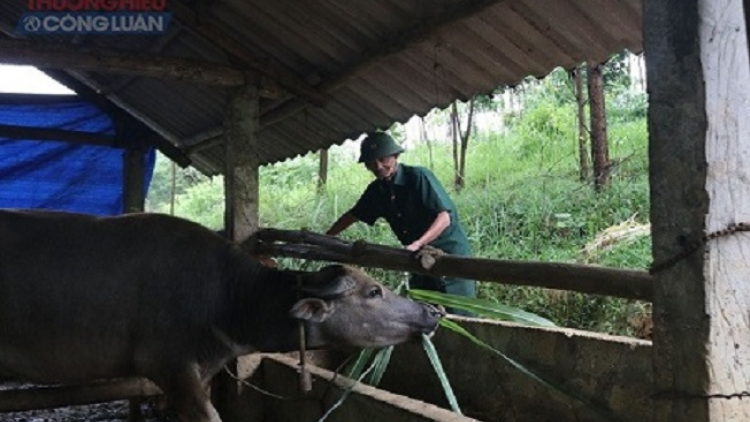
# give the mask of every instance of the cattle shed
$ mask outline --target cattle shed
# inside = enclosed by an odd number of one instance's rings
[[[750,119],[750,57],[747,0],[441,0],[430,2],[415,0],[274,0],[204,0],[167,2],[172,18],[169,28],[156,35],[40,34],[18,29],[24,14],[51,2],[0,0],[0,63],[35,65],[102,109],[113,110],[153,132],[143,138],[182,166],[191,165],[208,175],[224,174],[227,202],[226,226],[230,237],[241,240],[257,231],[258,167],[336,145],[372,129],[379,129],[502,85],[514,85],[527,76],[544,76],[557,66],[570,67],[585,60],[600,61],[623,49],[645,53],[649,90],[649,143],[653,268],[650,276],[655,326],[653,343],[561,329],[540,329],[467,319],[469,329],[561,382],[580,391],[605,412],[595,412],[530,381],[500,361],[471,354],[469,346],[441,331],[435,340],[461,400],[470,402],[477,419],[492,421],[684,421],[707,422],[750,420],[750,265]],[[404,346],[398,350],[390,380],[384,379],[384,389],[443,406],[417,350]],[[248,357],[239,360],[238,369],[243,375],[266,378],[263,383],[282,383],[293,370],[283,357]],[[226,421],[243,420],[253,405],[235,397],[258,397],[230,382],[225,394]],[[426,420],[464,420],[425,408]],[[0,126],[0,137],[39,139],[37,135],[17,135]]]

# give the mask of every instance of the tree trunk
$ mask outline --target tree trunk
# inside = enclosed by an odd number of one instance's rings
[[[451,119],[453,150],[454,170],[454,187],[458,192],[465,186],[465,172],[466,156],[468,145],[468,141],[471,133],[474,108],[474,99],[472,98],[469,103],[469,107],[467,119],[467,125],[465,133],[461,131],[460,117],[458,111],[457,102],[454,102],[452,106]]]
[[[460,155],[459,167],[460,171],[458,175],[457,184],[458,191],[465,186],[465,178],[466,156],[468,147],[468,143],[473,126],[474,102],[474,98],[472,98],[469,103],[469,107],[466,130],[461,136]]]
[[[175,206],[176,198],[176,163],[173,161],[171,161],[171,170],[170,193],[170,202],[169,211],[170,215],[174,215]]]
[[[610,168],[608,149],[606,116],[605,109],[604,80],[602,70],[602,64],[598,63],[589,62],[587,66],[588,70],[588,89],[590,109],[591,144],[594,178],[594,186],[596,191],[599,192],[609,184]]]
[[[318,183],[317,188],[319,193],[324,191],[327,183],[328,167],[328,149],[321,149],[319,157],[319,166]]]
[[[579,179],[582,183],[588,179],[590,172],[590,167],[588,143],[588,130],[585,121],[585,105],[586,101],[584,95],[583,87],[582,66],[577,66],[572,72],[575,84],[575,95],[577,106],[578,138],[579,166]]]
[[[432,143],[427,133],[425,117],[420,117],[420,135],[421,141],[425,143],[427,147],[428,151],[429,168],[432,170],[434,167]]]
[[[459,164],[458,145],[460,134],[459,118],[458,113],[457,101],[453,101],[451,108],[451,113],[450,118],[451,124],[452,150],[454,170],[454,187],[458,190],[460,189],[459,182]]]

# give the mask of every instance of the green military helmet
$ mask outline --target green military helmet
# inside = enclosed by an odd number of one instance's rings
[[[362,142],[361,147],[361,154],[359,160],[360,163],[362,163],[378,159],[392,155],[404,152],[404,149],[393,140],[393,138],[386,133],[382,132],[370,132]]]

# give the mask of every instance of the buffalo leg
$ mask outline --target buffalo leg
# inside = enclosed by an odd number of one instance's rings
[[[181,422],[221,422],[221,419],[211,402],[210,397],[201,380],[197,370],[193,369],[184,370],[171,372],[166,378],[154,377],[154,381],[164,392],[169,402],[174,408]]]

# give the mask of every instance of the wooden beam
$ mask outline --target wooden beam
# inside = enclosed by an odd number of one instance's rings
[[[210,148],[214,147],[223,143],[224,139],[223,134],[214,137],[206,139],[202,141],[187,148],[187,154],[191,155]]]
[[[122,121],[122,124],[131,126],[135,125],[145,128],[149,128],[138,117],[132,115],[133,111],[121,105],[116,103],[117,98],[115,94],[102,94],[98,93],[95,87],[91,87],[66,71],[54,69],[41,68],[41,70],[56,80],[74,91],[79,95],[85,98],[117,120]],[[169,158],[184,168],[192,164],[191,158],[184,152],[161,135],[150,129],[153,134],[145,135],[142,141],[156,148]]]
[[[192,160],[184,151],[180,149],[160,135],[154,132],[152,135],[144,137],[142,140],[149,145],[153,146],[167,157],[182,167],[185,168],[192,164]]]
[[[24,411],[107,402],[135,397],[153,396],[162,394],[161,390],[146,378],[127,378],[80,385],[70,385],[28,388],[9,390],[0,390],[0,412],[7,412]]]
[[[40,67],[41,70],[82,97],[89,101],[114,118],[123,121],[129,125],[137,125],[146,128],[147,126],[141,121],[132,115],[132,110],[124,108],[120,105],[116,104],[115,100],[116,96],[103,94],[97,91],[66,71],[62,70]],[[141,140],[153,146],[163,153],[167,157],[184,168],[192,164],[190,157],[160,134],[153,131],[151,135],[147,135]],[[0,31],[11,37],[14,35],[14,27],[6,22],[0,19]]]
[[[149,46],[147,50],[140,53],[147,53],[157,55],[161,54],[166,47],[175,40],[177,36],[181,31],[182,27],[177,24],[171,24],[166,34],[159,36],[155,42]],[[110,84],[105,88],[105,95],[112,93],[116,94],[130,85],[137,80],[137,75],[127,75],[127,76]]]
[[[425,19],[420,20],[413,26],[404,31],[397,33],[378,45],[375,49],[362,55],[358,62],[337,76],[321,83],[316,86],[321,92],[329,94],[345,84],[363,70],[387,56],[400,52],[408,45],[418,43],[429,38],[451,23],[477,14],[504,0],[474,0],[455,3],[455,6],[446,8]],[[306,106],[300,99],[292,99],[284,105],[277,108],[262,116],[263,127],[272,125],[303,110]]]
[[[329,97],[318,89],[309,84],[295,73],[272,59],[258,57],[250,50],[222,29],[207,22],[197,13],[180,1],[170,2],[170,9],[174,12],[174,17],[185,26],[238,59],[244,64],[277,82],[290,92],[302,98],[304,102],[308,101],[320,107],[329,101]]]
[[[0,124],[0,137],[4,137],[14,139],[27,139],[32,140],[55,141],[112,147],[116,145],[115,138],[111,136],[93,133],[67,130],[29,127],[12,125]]]
[[[100,109],[111,116],[123,111],[107,99],[106,95],[96,91],[73,76],[69,73],[63,70],[40,67],[39,69],[46,74],[68,88]]]
[[[139,139],[140,143],[155,147],[166,156],[184,168],[191,165],[192,161],[184,152],[153,131],[149,135],[145,125],[108,100],[106,96],[98,94],[91,88],[64,71],[52,69],[40,69],[50,76],[93,104],[116,120],[130,127],[139,126],[143,128],[145,135]],[[16,139],[31,139],[56,140],[106,146],[114,146],[115,142],[113,137],[88,133],[74,132],[69,135],[50,132],[42,129],[43,132],[32,132],[29,138],[29,129],[33,130],[38,128],[17,127],[6,125],[0,125],[0,136],[10,137]],[[6,126],[7,132],[3,133],[3,126]],[[80,134],[89,135],[81,138]],[[74,138],[69,141],[68,136]],[[70,133],[72,131],[62,131]],[[92,142],[83,141],[88,140]]]
[[[429,275],[458,277],[490,282],[548,288],[647,301],[652,299],[652,279],[646,271],[626,270],[567,263],[528,262],[466,257],[429,253],[418,256],[404,249],[360,242],[351,243],[338,238],[309,232],[272,229],[262,229],[256,235],[244,241],[243,246],[254,254],[332,261],[393,270],[415,272]]]
[[[133,75],[137,76],[190,81],[222,86],[241,86],[251,77],[241,70],[229,66],[198,60],[179,57],[170,57],[108,49],[74,46],[68,44],[19,40],[0,39],[0,63],[22,65],[29,65],[45,68],[72,69],[88,71]]]
[[[644,1],[644,47],[649,88],[649,156],[652,234],[654,263],[654,327],[653,344],[655,376],[653,421],[686,422],[750,421],[750,325],[747,313],[750,309],[750,235],[731,224],[750,223],[750,78],[748,38],[741,31],[743,15],[742,0]]]

